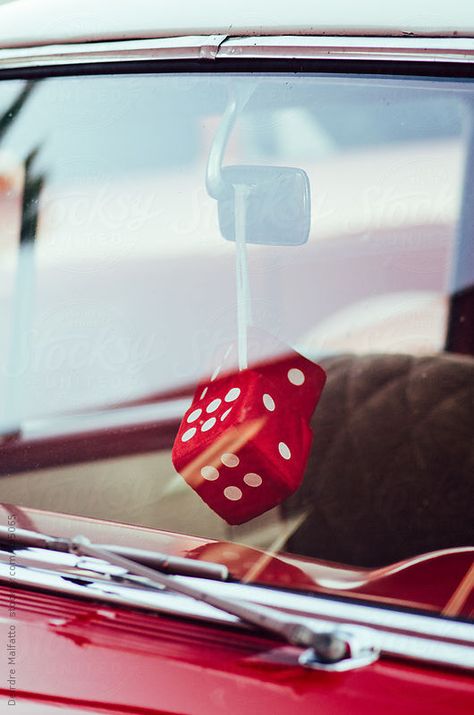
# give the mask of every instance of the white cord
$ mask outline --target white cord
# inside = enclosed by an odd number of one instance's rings
[[[251,321],[250,302],[250,290],[248,272],[248,264],[246,240],[246,215],[247,201],[250,191],[247,185],[234,185],[235,227],[236,259],[237,312],[238,352],[238,358],[239,370],[245,370],[248,365],[248,338],[247,334],[248,326]]]

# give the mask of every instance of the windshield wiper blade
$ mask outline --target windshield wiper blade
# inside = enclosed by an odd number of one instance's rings
[[[107,545],[97,544],[96,546],[110,553],[125,557],[133,562],[151,567],[165,573],[185,576],[189,576],[224,581],[229,580],[229,571],[227,567],[221,564],[182,557],[167,555],[159,552],[115,545]],[[29,530],[16,528],[10,531],[8,527],[0,526],[0,543],[11,548],[38,548],[66,553],[71,553],[71,540],[63,537],[55,537]]]

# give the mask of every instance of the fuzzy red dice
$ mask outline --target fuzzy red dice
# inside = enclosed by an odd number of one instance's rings
[[[249,520],[276,506],[296,490],[301,483],[312,443],[312,433],[309,424],[327,377],[321,367],[293,351],[286,349],[284,355],[254,363],[247,369],[215,373],[207,383],[199,385],[191,406],[184,416],[173,447],[172,458],[175,468],[208,505],[230,524],[239,524]]]

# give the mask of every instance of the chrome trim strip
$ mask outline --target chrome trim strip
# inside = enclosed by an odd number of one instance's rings
[[[447,638],[461,642],[474,643],[474,624],[459,622],[441,618],[353,603],[307,594],[294,593],[258,586],[228,583],[202,582],[204,591],[211,589],[214,594],[240,599],[256,601],[262,605],[272,606],[296,613],[322,617],[333,620],[355,623],[371,627],[416,634],[425,637]]]
[[[307,619],[315,627],[323,629],[336,622],[348,624],[369,626],[374,629],[374,638],[384,655],[434,664],[474,670],[474,624],[356,604],[342,602],[324,597],[291,593],[263,587],[176,577],[175,579],[209,589],[215,594],[275,607]],[[193,599],[169,592],[141,590],[98,580],[84,586],[65,580],[58,571],[59,562],[53,572],[41,568],[23,567],[18,553],[14,580],[11,576],[8,563],[0,563],[0,582],[6,586],[23,585],[44,589],[53,593],[65,593],[76,597],[104,601],[117,606],[138,607],[175,616],[185,616],[207,621],[215,624],[224,623],[246,628],[235,617]],[[71,579],[71,563],[69,554],[68,568],[64,575]]]
[[[189,36],[149,40],[140,40],[76,43],[25,48],[0,48],[0,69],[14,69],[112,62],[125,62],[141,60],[250,59],[318,59],[371,60],[472,63],[474,59],[474,38],[407,38],[303,36],[276,36],[229,38],[224,35]]]
[[[219,58],[263,59],[268,58],[284,59],[355,60],[389,61],[474,62],[474,40],[465,38],[461,41],[456,39],[408,38],[340,37],[323,37],[279,36],[281,37],[229,38],[222,44],[218,54]]]
[[[123,62],[146,60],[190,60],[205,59],[212,60],[216,58],[220,45],[225,39],[226,35],[213,35],[209,36],[192,36],[151,40],[112,41],[108,42],[55,45],[26,48],[0,49],[0,69],[16,69],[53,66],[76,65],[88,63]]]
[[[415,633],[425,637],[447,638],[461,642],[474,643],[474,623],[468,623],[435,616],[417,614],[383,607],[376,604],[370,605],[337,600],[326,596],[317,596],[312,593],[296,593],[286,590],[243,583],[222,582],[192,579],[182,576],[175,577],[187,584],[199,584],[202,590],[208,590],[217,596],[257,602],[262,605],[278,608],[292,613],[323,617],[333,620],[344,621],[349,620],[360,625],[385,628],[391,630]],[[86,562],[98,573],[107,574],[116,568],[90,557],[82,557],[63,552],[35,547],[23,548],[15,549],[15,563],[17,567],[38,569],[47,573],[65,573],[64,569],[75,568],[83,569]],[[9,563],[10,553],[0,548],[0,565]]]

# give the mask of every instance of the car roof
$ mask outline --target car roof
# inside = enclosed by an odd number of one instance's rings
[[[183,0],[176,2],[170,0],[0,0],[0,47],[29,47],[49,44],[216,34],[230,36],[267,35],[326,35],[399,37],[403,36],[426,37],[474,37],[474,0],[399,0],[388,3],[372,0],[236,0]]]

